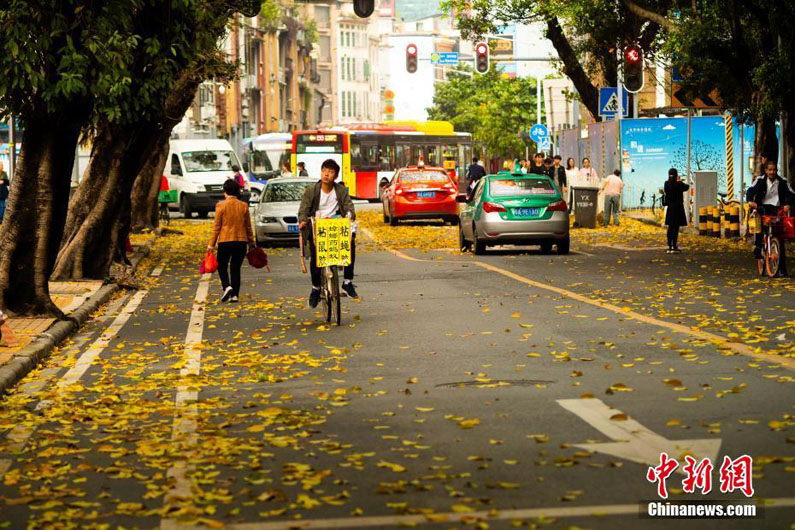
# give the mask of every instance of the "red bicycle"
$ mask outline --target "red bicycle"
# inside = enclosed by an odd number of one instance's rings
[[[781,258],[785,250],[785,241],[795,239],[795,217],[786,216],[786,211],[782,207],[776,215],[761,215],[757,209],[749,214],[753,234],[763,233],[761,260],[757,259],[758,272],[761,275],[766,273],[771,278],[778,274],[781,263]]]

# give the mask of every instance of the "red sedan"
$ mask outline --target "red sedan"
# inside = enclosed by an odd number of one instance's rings
[[[382,181],[381,197],[383,208],[384,222],[396,227],[399,220],[414,219],[435,219],[439,218],[456,225],[458,221],[458,205],[456,201],[457,190],[455,183],[443,168],[416,166],[411,166],[397,170],[391,181]]]

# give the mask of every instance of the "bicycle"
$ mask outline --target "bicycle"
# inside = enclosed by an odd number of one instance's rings
[[[784,216],[785,212],[783,208],[775,215],[761,215],[757,209],[753,209],[749,214],[749,232],[756,235],[761,231],[763,235],[762,246],[762,257],[757,259],[757,268],[760,275],[766,274],[770,277],[774,277],[778,274],[781,263],[781,257],[785,249],[784,245],[787,239],[795,239],[794,222],[788,217]]]
[[[347,256],[347,264],[344,259],[340,260],[338,256],[330,256],[331,264],[320,267],[320,255],[316,250],[316,256],[321,275],[321,301],[323,305],[323,312],[326,322],[336,322],[338,327],[341,323],[341,298],[348,295],[340,290],[340,269],[350,263],[350,255]],[[311,259],[311,250],[304,243],[303,234],[299,233],[299,244],[302,268],[303,273],[307,274],[306,259]],[[320,218],[311,218],[313,238],[312,244],[317,246],[318,236],[318,221],[324,220]],[[342,238],[347,238],[348,244],[346,249],[350,249],[350,226],[348,225],[347,232],[342,232],[338,241],[343,242]],[[346,248],[345,244],[339,244],[337,248]],[[330,219],[339,219],[339,217],[333,217]]]

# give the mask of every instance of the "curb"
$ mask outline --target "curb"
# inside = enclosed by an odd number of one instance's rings
[[[56,346],[84,325],[89,319],[91,314],[108,301],[114,293],[121,289],[117,283],[104,285],[85,301],[65,319],[54,322],[36,339],[16,353],[9,362],[0,367],[0,397],[4,394],[48,356]],[[149,255],[154,240],[151,241],[139,248],[131,258],[132,271],[135,272],[141,260]]]

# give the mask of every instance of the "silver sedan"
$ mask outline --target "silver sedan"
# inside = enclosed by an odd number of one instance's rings
[[[254,225],[255,235],[258,244],[262,245],[283,242],[296,243],[299,237],[298,222],[298,211],[301,199],[306,188],[317,183],[317,178],[286,177],[268,180],[262,192],[259,203],[254,209]]]

